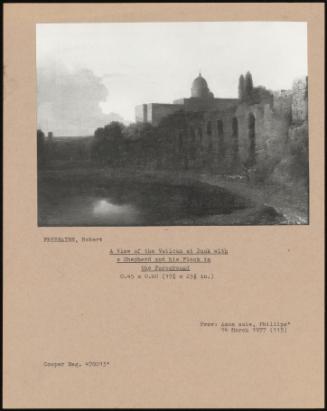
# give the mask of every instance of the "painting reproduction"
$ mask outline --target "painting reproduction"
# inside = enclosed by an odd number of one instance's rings
[[[307,48],[307,24],[300,22],[205,22],[107,23],[90,23],[36,24],[37,85],[37,222],[39,227],[182,226],[240,226],[309,224],[309,155]]]

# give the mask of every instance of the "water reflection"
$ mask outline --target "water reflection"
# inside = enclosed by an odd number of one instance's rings
[[[93,215],[98,219],[102,221],[110,222],[114,224],[131,224],[135,222],[140,213],[136,208],[130,205],[122,204],[124,205],[116,205],[112,203],[106,199],[99,199],[94,202],[93,207]]]
[[[175,225],[184,219],[191,218],[185,225],[196,224],[198,218],[205,216],[224,214],[228,214],[235,210],[246,207],[245,202],[240,198],[221,188],[202,184],[184,186],[178,185],[146,183],[139,184],[112,181],[106,184],[72,184],[68,181],[64,183],[53,180],[44,180],[39,184],[38,195],[38,220],[40,226],[118,226]]]

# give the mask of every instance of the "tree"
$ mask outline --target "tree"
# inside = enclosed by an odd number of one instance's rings
[[[244,97],[246,98],[250,98],[253,90],[253,82],[251,73],[248,71],[245,76],[244,87]]]
[[[124,137],[128,140],[136,140],[149,136],[154,136],[156,129],[156,127],[149,123],[143,123],[139,122],[137,123],[133,123],[126,127],[125,128],[123,132],[124,133]]]
[[[97,162],[101,162],[103,161],[105,157],[105,153],[103,149],[105,144],[104,139],[104,129],[102,128],[97,128],[94,133],[94,138],[92,142],[91,143],[91,159]]]
[[[96,141],[103,141],[105,135],[104,132],[104,128],[97,128],[95,131],[94,136]]]
[[[245,88],[245,80],[243,74],[239,77],[238,95],[238,96],[241,102],[242,101],[244,100]]]
[[[45,135],[43,131],[39,129],[37,131],[37,164],[38,168],[40,168],[44,167],[46,160],[46,150]]]
[[[107,125],[102,128],[95,129],[93,144],[92,145],[92,156],[94,160],[104,163],[105,162],[111,165],[116,165],[120,163],[123,152],[124,137],[123,134],[124,126],[121,122],[113,121]]]
[[[123,132],[124,126],[122,123],[115,121],[113,121],[104,127],[104,131],[105,137],[117,142],[122,140],[123,138]]]

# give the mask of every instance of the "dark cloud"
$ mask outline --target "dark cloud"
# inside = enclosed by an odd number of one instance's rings
[[[46,66],[39,67],[37,83],[38,87],[38,127],[47,131],[51,131],[58,136],[62,135],[73,136],[86,135],[93,134],[94,130],[112,121],[123,121],[122,117],[117,113],[104,114],[99,104],[107,99],[108,95],[108,91],[101,78],[96,76],[92,71],[85,69],[74,71],[70,71],[64,66],[54,63]]]

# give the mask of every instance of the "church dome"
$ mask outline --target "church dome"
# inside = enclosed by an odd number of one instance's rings
[[[201,72],[198,77],[194,79],[193,84],[192,82],[191,95],[192,97],[201,98],[203,98],[208,97],[210,92],[208,86],[207,81],[202,77]]]

